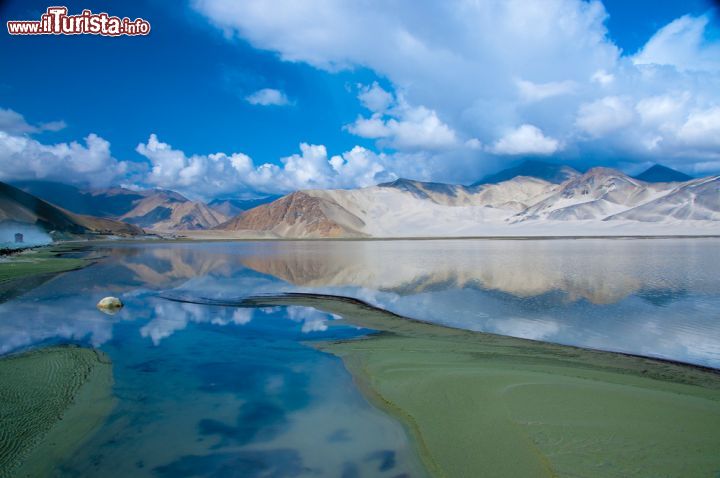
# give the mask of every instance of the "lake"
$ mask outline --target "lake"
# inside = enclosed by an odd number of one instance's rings
[[[426,476],[412,439],[400,421],[369,403],[339,357],[321,351],[312,343],[366,336],[374,331],[347,323],[342,316],[303,306],[234,307],[203,304],[287,293],[312,293],[354,298],[392,313],[451,327],[579,347],[646,356],[720,369],[720,239],[651,239],[223,242],[104,243],[96,246],[103,257],[89,267],[60,276],[0,306],[0,354],[56,343],[74,343],[100,348],[113,362],[115,407],[106,422],[80,450],[65,459],[57,471],[58,476],[381,476]],[[126,305],[117,315],[104,315],[94,305],[106,295],[119,296]]]

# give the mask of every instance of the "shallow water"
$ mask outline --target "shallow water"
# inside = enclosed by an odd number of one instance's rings
[[[99,347],[112,358],[118,406],[90,443],[64,463],[57,474],[70,476],[389,476],[423,474],[404,431],[397,421],[372,407],[362,397],[340,360],[306,345],[311,341],[359,336],[370,332],[344,324],[341,318],[303,307],[241,309],[172,302],[161,298],[168,295],[232,299],[283,292],[314,292],[354,297],[407,316],[465,328],[572,345],[646,355],[720,368],[720,240],[712,239],[500,241],[383,241],[117,244],[100,246],[107,257],[85,269],[65,274],[12,301],[0,305],[0,354],[48,343],[75,342]],[[105,295],[119,295],[127,306],[115,316],[105,315],[95,309],[94,304]]]

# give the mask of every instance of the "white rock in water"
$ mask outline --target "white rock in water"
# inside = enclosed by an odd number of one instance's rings
[[[123,307],[123,303],[116,297],[109,296],[102,299],[97,303],[97,308],[104,312],[112,315],[116,313]]]

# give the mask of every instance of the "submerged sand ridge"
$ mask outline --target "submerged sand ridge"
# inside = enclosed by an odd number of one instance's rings
[[[85,348],[68,346],[45,348],[7,357],[0,360],[0,476],[47,476],[59,462],[80,445],[105,418],[112,407],[112,366],[108,358],[100,351]]]
[[[662,361],[453,329],[411,320],[372,307],[352,299],[297,294],[289,296],[245,300],[245,305],[304,305],[342,316],[351,323],[382,331],[363,339],[316,343],[319,348],[342,358],[366,396],[374,403],[399,418],[407,426],[429,471],[437,476],[458,477],[476,476],[499,477],[515,476],[654,477],[716,476],[720,470],[720,376],[717,371]]]

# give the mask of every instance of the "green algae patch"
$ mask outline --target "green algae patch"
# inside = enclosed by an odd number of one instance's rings
[[[74,244],[62,244],[30,249],[0,258],[0,303],[7,301],[32,289],[46,282],[59,274],[82,268],[92,263],[91,259],[74,257],[79,253],[89,250],[89,246]]]
[[[86,247],[61,245],[26,250],[6,257],[0,263],[0,282],[36,275],[53,274],[78,269],[88,264],[87,260],[71,257],[65,257],[69,254],[84,251]]]
[[[341,357],[370,401],[399,418],[408,428],[429,471],[436,476],[451,477],[556,477],[661,477],[720,476],[720,375],[715,371],[650,359],[452,329],[407,319],[346,298],[295,295],[287,297],[253,299],[263,305],[305,305],[340,315],[353,324],[382,331],[366,338],[314,344],[320,349]]]
[[[48,476],[58,464],[82,444],[105,419],[113,406],[112,389],[112,366],[109,359],[101,352],[90,348],[69,347],[50,347],[10,356],[0,359],[0,476]]]

